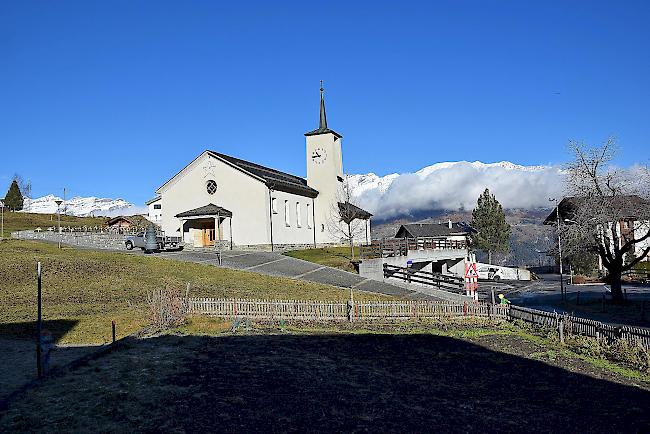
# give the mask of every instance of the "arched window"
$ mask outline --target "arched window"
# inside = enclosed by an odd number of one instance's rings
[[[287,200],[284,201],[284,205],[285,223],[288,228],[290,225],[290,218],[289,201]]]
[[[301,206],[299,202],[296,202],[296,225],[297,227],[301,227],[302,226],[301,211]]]

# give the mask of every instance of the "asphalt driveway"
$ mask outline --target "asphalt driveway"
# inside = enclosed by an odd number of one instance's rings
[[[435,299],[436,297],[413,290],[386,283],[364,278],[356,274],[294,258],[275,252],[250,252],[231,250],[221,252],[223,259],[221,266],[227,268],[257,272],[263,274],[286,277],[347,288],[410,299]],[[210,251],[200,251],[184,250],[182,251],[165,251],[155,255],[167,259],[219,266],[218,253]]]

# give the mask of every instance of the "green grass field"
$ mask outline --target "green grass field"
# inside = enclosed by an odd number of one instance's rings
[[[69,248],[59,249],[54,245],[28,241],[5,240],[0,243],[0,334],[26,336],[33,333],[33,322],[36,316],[36,263],[41,260],[43,269],[43,314],[49,328],[62,343],[100,343],[109,341],[112,319],[117,323],[118,337],[133,333],[147,324],[146,296],[156,288],[168,287],[182,289],[190,282],[192,297],[343,300],[349,296],[347,291],[331,286],[248,272],[225,269],[207,265],[179,262],[155,257],[83,250]],[[355,296],[361,299],[387,299],[379,295],[358,292]]]
[[[341,269],[347,271],[356,272],[351,262],[350,247],[328,247],[326,248],[322,248],[299,250],[285,252],[285,255],[315,263]],[[358,260],[359,252],[359,247],[354,247],[354,258]]]
[[[42,214],[18,212],[10,212],[4,209],[4,238],[10,237],[11,232],[15,231],[24,230],[35,229],[39,227],[45,230],[49,227],[58,227],[58,216],[55,214]],[[62,227],[71,226],[98,226],[103,225],[106,220],[104,217],[80,217],[61,215],[61,223]]]

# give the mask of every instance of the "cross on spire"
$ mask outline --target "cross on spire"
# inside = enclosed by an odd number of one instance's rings
[[[336,137],[341,138],[341,135],[328,128],[326,114],[324,98],[324,84],[323,80],[320,80],[320,109],[319,128],[304,134],[308,136],[320,134],[331,133],[335,135]]]

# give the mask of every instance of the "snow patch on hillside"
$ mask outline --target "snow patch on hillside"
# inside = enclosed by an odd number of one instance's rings
[[[124,215],[147,214],[147,207],[138,207],[122,199],[117,199],[90,197],[74,197],[65,201],[61,206],[61,213],[77,216],[109,216]],[[56,201],[62,199],[52,194],[34,199],[24,198],[23,212],[49,214],[56,214],[58,210]]]

